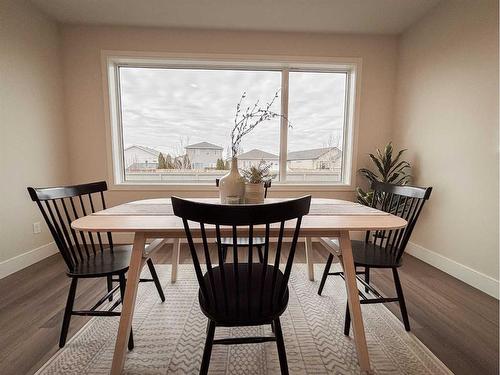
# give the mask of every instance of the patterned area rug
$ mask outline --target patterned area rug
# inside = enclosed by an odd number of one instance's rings
[[[126,355],[125,374],[198,374],[205,339],[206,319],[198,307],[197,294],[198,286],[191,265],[180,265],[178,282],[170,285],[170,265],[158,265],[157,269],[166,293],[166,302],[162,304],[152,283],[141,283],[139,290],[133,324],[135,344],[135,349]],[[343,323],[346,299],[345,288],[341,278],[329,277],[322,296],[317,295],[318,281],[310,282],[307,277],[305,264],[295,264],[290,279],[290,299],[288,308],[281,319],[289,367],[291,374],[359,374],[359,370],[353,339],[343,335]],[[414,336],[404,331],[402,324],[383,305],[363,305],[363,314],[373,372],[377,374],[448,374],[452,373]],[[94,318],[68,342],[65,348],[61,350],[40,369],[37,374],[107,374],[110,368],[119,318]],[[210,374],[279,374],[279,364],[275,342],[261,344],[251,344],[231,346],[214,346],[210,364]],[[246,328],[216,328],[216,337],[259,335],[270,333],[270,327]],[[315,270],[317,278],[321,273],[321,266],[317,265]]]

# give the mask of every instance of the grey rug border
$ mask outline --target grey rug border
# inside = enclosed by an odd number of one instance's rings
[[[437,356],[410,331],[406,333],[411,339],[414,342],[434,360],[440,367],[451,375],[455,375]],[[94,321],[100,317],[93,317],[79,330],[75,334],[71,339],[66,342],[66,345],[70,345],[73,341],[78,339],[94,322]],[[51,357],[38,369],[34,375],[38,375],[64,352],[64,348],[61,348]],[[386,310],[387,314],[394,323],[403,327],[403,323],[383,304],[380,305]],[[192,265],[189,264],[179,264],[179,268],[186,268]],[[171,264],[161,264],[164,266],[171,268]],[[315,265],[316,269],[319,265]]]

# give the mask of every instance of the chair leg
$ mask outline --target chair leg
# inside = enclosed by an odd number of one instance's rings
[[[227,246],[225,245],[221,245],[222,251],[222,258],[224,263],[226,262],[227,252]]]
[[[149,257],[147,260],[147,264],[157,290],[161,300],[163,303],[165,300],[165,298],[163,290],[153,263],[151,259]]]
[[[208,372],[210,361],[211,353],[212,351],[215,328],[216,327],[215,322],[209,320],[207,328],[207,334],[203,355],[202,362],[200,370],[200,374],[206,375]]]
[[[393,268],[392,270],[395,283],[396,290],[399,301],[400,308],[402,317],[403,318],[404,326],[406,331],[410,331],[410,326],[409,319],[407,311],[404,297],[403,292],[398,273],[397,268]]]
[[[112,276],[110,275],[108,275],[107,278],[107,289],[109,293],[112,290],[113,286]],[[113,299],[113,295],[111,294],[108,299],[110,301],[114,300]]]
[[[130,334],[128,344],[128,348],[130,351],[134,349],[135,344],[134,343],[133,335],[133,331],[131,327]]]
[[[278,318],[273,321],[275,332],[277,347],[279,359],[281,372],[282,375],[288,375],[289,372],[288,369],[286,353],[283,337],[282,331],[279,318]]]
[[[263,263],[264,259],[263,253],[262,250],[262,245],[257,245],[258,255],[260,264],[261,263]]]
[[[327,260],[323,274],[318,291],[318,295],[321,295],[329,273],[333,259],[333,254],[330,254]]]
[[[346,304],[346,309],[344,327],[344,335],[349,336],[350,330],[351,319],[350,315],[349,306],[347,302]]]
[[[125,275],[122,273],[119,275],[120,291],[122,303],[122,307],[123,305],[123,301],[125,293],[126,283]],[[131,327],[129,339],[128,344],[128,348],[129,350],[133,350],[134,346],[133,333],[132,327]]]
[[[72,278],[70,287],[67,299],[63,320],[62,328],[59,343],[59,347],[61,348],[65,346],[68,330],[71,318],[77,286],[78,280],[77,278]]]
[[[366,284],[369,284],[370,282],[370,269],[369,267],[365,267],[365,280]],[[365,286],[365,292],[369,293],[369,288]]]

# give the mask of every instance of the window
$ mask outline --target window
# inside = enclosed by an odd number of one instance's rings
[[[343,141],[346,118],[346,99],[348,76],[348,72],[314,72],[293,71],[289,72],[289,94],[288,117],[292,127],[288,130],[287,155],[287,181],[293,182],[320,183],[338,183],[342,181],[343,157]]]
[[[184,62],[169,60],[153,61],[136,59],[108,58],[108,64],[114,180],[116,184],[213,184],[215,180],[225,174],[229,168],[231,131],[234,124],[235,109],[243,94],[242,109],[258,103],[264,107],[278,93],[270,109],[281,116],[261,124],[243,139],[238,157],[240,168],[248,168],[263,160],[270,165],[276,184],[350,185],[353,137],[353,115],[355,64],[320,65],[267,62],[251,63],[211,61]]]

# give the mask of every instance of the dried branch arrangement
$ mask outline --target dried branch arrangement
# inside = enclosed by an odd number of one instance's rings
[[[236,107],[236,112],[234,122],[234,126],[231,132],[231,145],[232,157],[235,157],[238,153],[242,138],[256,128],[261,123],[278,117],[282,118],[288,122],[288,119],[283,115],[271,110],[271,108],[278,97],[280,90],[277,90],[272,100],[263,107],[260,106],[258,101],[252,106],[248,106],[245,111],[242,109],[242,105],[246,97],[246,92],[243,93]]]

